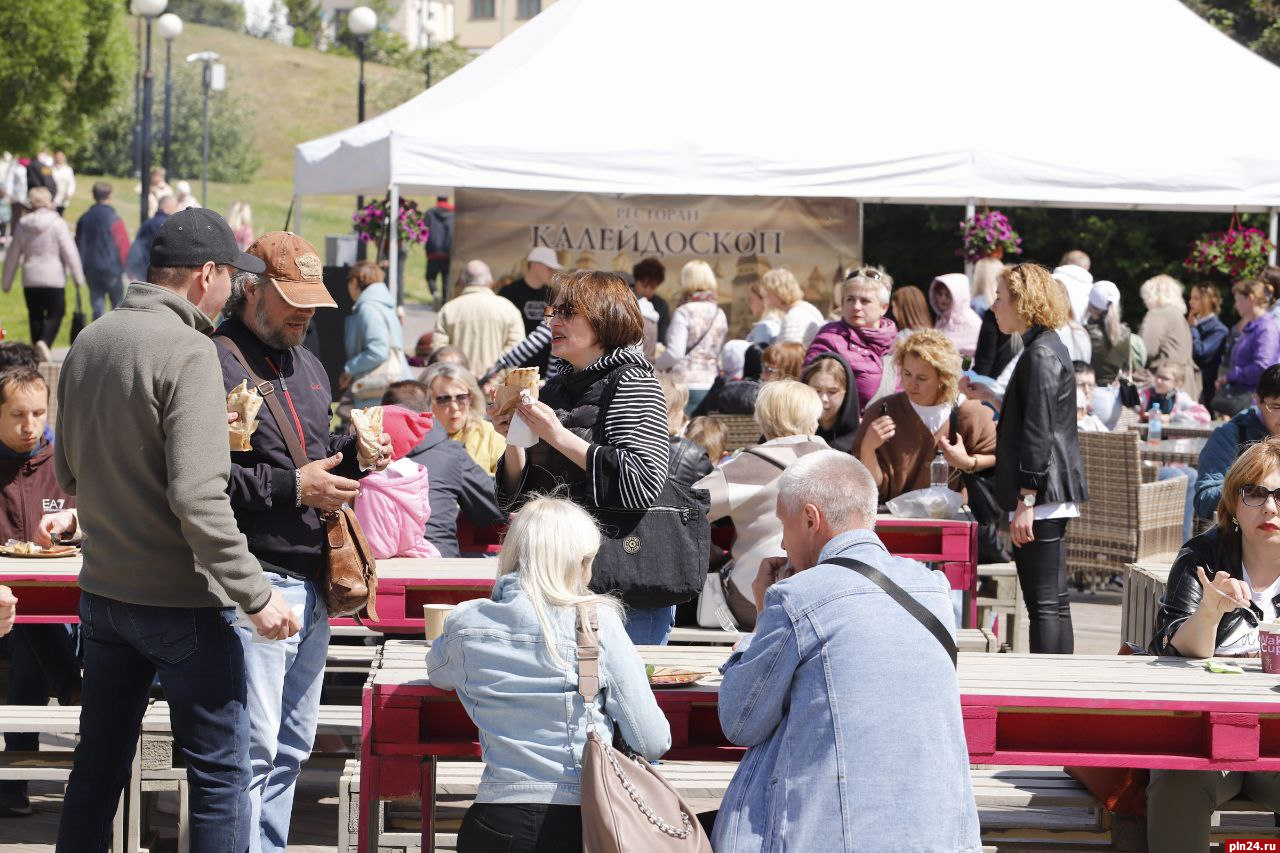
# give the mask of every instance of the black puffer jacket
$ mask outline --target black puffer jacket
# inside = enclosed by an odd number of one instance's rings
[[[1171,644],[1171,639],[1198,607],[1203,593],[1197,575],[1197,567],[1203,567],[1207,577],[1211,578],[1219,571],[1228,573],[1231,577],[1243,580],[1243,568],[1238,546],[1223,539],[1215,527],[1188,540],[1179,552],[1172,566],[1158,615],[1156,629],[1148,649],[1154,654],[1182,656],[1182,652]],[[1241,628],[1241,622],[1249,618],[1241,608],[1226,614],[1219,620],[1214,647],[1225,645]],[[1263,615],[1255,603],[1249,607],[1254,617],[1253,623],[1260,621]],[[1280,596],[1276,596],[1272,603],[1280,606]]]
[[[669,474],[670,479],[691,488],[693,484],[712,471],[713,467],[705,449],[691,440],[680,436],[670,437]]]
[[[760,382],[748,379],[728,381],[721,375],[716,378],[706,396],[693,413],[692,417],[716,414],[750,415],[754,413],[756,400],[760,389]]]
[[[1075,417],[1076,393],[1072,363],[1064,345],[1056,332],[1035,325],[1023,334],[1024,347],[1005,394],[999,422],[995,472],[996,501],[1006,512],[1015,510],[1021,489],[1035,490],[1037,504],[1086,501],[1088,494],[1080,453]]]

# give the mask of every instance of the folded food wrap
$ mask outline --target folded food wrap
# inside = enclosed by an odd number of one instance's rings
[[[261,407],[263,400],[257,389],[249,386],[247,380],[243,380],[227,394],[227,412],[237,414],[237,419],[228,425],[230,451],[251,451],[251,438],[258,425],[257,415]]]
[[[383,418],[383,410],[380,405],[361,409],[353,409],[351,413],[352,423],[356,431],[359,463],[362,468],[371,468],[379,459],[382,452]]]
[[[526,394],[530,402],[537,401],[539,374],[537,368],[516,368],[509,371],[502,385],[495,390],[495,402],[498,415],[506,414],[515,410],[520,401],[522,395]],[[538,438],[517,413],[511,421],[506,442],[514,446],[528,448],[537,443]]]

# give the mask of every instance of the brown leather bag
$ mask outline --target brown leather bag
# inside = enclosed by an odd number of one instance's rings
[[[581,812],[584,853],[623,853],[627,851],[643,851],[655,853],[712,853],[710,842],[695,814],[679,794],[643,756],[630,755],[604,742],[590,723],[599,689],[599,650],[596,634],[598,626],[596,609],[592,607],[588,613],[589,630],[579,612],[576,629],[578,652],[578,691],[583,699],[589,734],[583,749],[581,779]]]
[[[376,602],[376,563],[353,510],[343,505],[338,511],[320,514],[326,528],[324,576],[320,580],[330,616],[350,616],[366,610],[370,620],[377,621]],[[300,469],[308,463],[299,435],[276,396],[274,385],[258,376],[236,343],[227,336],[214,336],[214,341],[233,355],[244,369],[259,392],[275,420],[296,467]]]

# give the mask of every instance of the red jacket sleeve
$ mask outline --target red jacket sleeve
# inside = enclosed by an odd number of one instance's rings
[[[125,224],[122,219],[117,218],[112,225],[112,234],[115,240],[119,253],[122,266],[126,263],[130,244]]]

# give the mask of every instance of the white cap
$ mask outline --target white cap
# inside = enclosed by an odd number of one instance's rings
[[[531,263],[535,262],[540,263],[555,271],[562,271],[563,267],[559,262],[554,250],[548,247],[535,247],[529,253],[526,260]]]
[[[1094,284],[1089,297],[1089,305],[1099,310],[1106,310],[1110,305],[1119,302],[1120,294],[1118,288],[1113,282],[1104,280]]]

